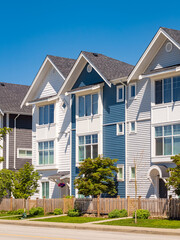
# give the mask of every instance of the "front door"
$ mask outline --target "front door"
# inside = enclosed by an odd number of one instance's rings
[[[159,179],[159,198],[167,198],[167,189],[165,185],[165,182],[161,179]]]

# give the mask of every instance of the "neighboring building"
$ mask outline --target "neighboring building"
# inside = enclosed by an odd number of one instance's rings
[[[118,159],[117,164],[119,171],[116,177],[118,193],[116,193],[122,197],[126,197],[125,181],[126,177],[125,156],[125,95],[124,78],[127,77],[132,70],[133,66],[100,54],[87,52],[82,51],[67,78],[65,83],[61,89],[61,94],[71,95],[71,178],[71,194],[78,196],[78,194],[75,190],[74,185],[74,181],[77,176],[79,163],[86,158],[94,158],[100,155],[114,159]]]
[[[41,177],[39,184],[39,193],[33,196],[41,198],[44,196],[47,198],[55,198],[62,197],[65,195],[69,195],[69,186],[70,164],[70,112],[69,97],[59,95],[58,93],[65,81],[65,79],[70,71],[75,61],[76,60],[52,56],[48,55],[44,61],[29,90],[22,103],[22,106],[27,105],[31,105],[33,110],[32,137],[32,147],[33,151],[32,156],[32,163],[38,171]],[[60,182],[66,183],[64,188],[59,188],[56,184]]]
[[[127,133],[127,194],[133,197],[135,193],[134,182],[135,175],[134,162],[137,162],[137,172],[138,194],[145,198],[156,197],[165,198],[173,194],[172,190],[167,192],[165,185],[166,179],[169,175],[166,168],[176,166],[172,163],[171,156],[180,153],[180,31],[164,28],[160,28],[133,70],[127,79],[129,91],[127,110],[127,125],[128,123]],[[131,97],[132,92],[136,94]],[[134,90],[132,89],[134,85]]]
[[[29,88],[29,86],[1,82],[0,85],[0,127],[9,127],[13,130],[11,133],[6,135],[0,144],[4,148],[0,149],[0,156],[4,156],[4,161],[0,165],[0,169],[4,168],[14,170],[21,168],[27,162],[32,163],[32,111],[31,107],[26,107],[20,108],[21,103]]]

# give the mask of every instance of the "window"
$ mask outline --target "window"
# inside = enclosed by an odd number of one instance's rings
[[[42,199],[44,197],[48,199],[49,197],[49,182],[42,182]]]
[[[123,135],[124,133],[124,123],[119,123],[116,125],[117,129],[117,135]]]
[[[47,141],[45,142],[39,142],[38,144],[39,160],[39,165],[43,165],[44,163],[44,165],[53,164],[54,162],[54,141]]]
[[[129,87],[129,98],[132,99],[136,96],[136,84],[130,84]]]
[[[39,125],[47,124],[50,123],[54,123],[54,104],[50,104],[52,105],[47,105],[40,107],[39,108]]]
[[[135,180],[135,178],[136,172],[135,167],[130,167],[130,180]]]
[[[130,133],[136,133],[136,122],[134,121],[129,123],[130,125]]]
[[[22,149],[18,148],[17,151],[17,158],[27,158],[31,159],[32,157],[32,150],[30,149]]]
[[[117,175],[117,180],[120,181],[124,181],[124,165],[122,165],[118,164],[117,166],[118,170]]]
[[[116,90],[117,98],[117,102],[123,102],[124,100],[124,86],[117,86]]]
[[[156,156],[167,155],[172,155],[179,154],[180,152],[180,124],[174,124],[176,125],[171,125],[161,126],[155,127],[155,154]]]
[[[155,82],[155,104],[158,104],[171,102],[180,101],[180,76],[176,76],[178,77],[174,77],[160,80],[156,81]]]
[[[98,157],[98,135],[96,134],[93,135],[79,136],[79,162],[83,161],[85,159],[90,158],[94,159],[94,158]]]
[[[89,95],[91,94],[83,96],[81,96],[79,98],[79,117],[95,115],[96,114],[98,114],[98,94]]]

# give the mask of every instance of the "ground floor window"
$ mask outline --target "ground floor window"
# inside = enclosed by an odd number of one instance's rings
[[[44,163],[44,165],[53,164],[54,162],[54,141],[47,141],[45,142],[39,142],[38,144],[39,160],[39,165],[43,165]]]
[[[42,182],[42,199],[44,197],[48,199],[49,197],[49,182]]]
[[[120,181],[124,181],[124,165],[118,164],[117,166],[118,170],[117,175],[117,180]]]
[[[79,147],[78,145],[79,151],[79,162],[83,161],[85,159],[90,158],[94,159],[94,158],[98,157],[98,134],[92,134],[94,135],[79,136]]]

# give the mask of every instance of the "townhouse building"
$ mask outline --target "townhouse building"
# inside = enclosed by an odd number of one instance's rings
[[[23,167],[26,162],[32,163],[32,111],[31,107],[26,107],[20,108],[21,103],[29,88],[29,86],[0,82],[0,128],[7,127],[12,129],[11,133],[6,135],[1,141],[0,144],[3,148],[0,148],[0,156],[4,156],[4,161],[0,163],[0,169],[4,168],[12,170],[16,170]]]
[[[32,122],[32,163],[37,171],[38,171],[40,176],[39,185],[39,193],[35,194],[34,197],[43,198],[44,196],[47,198],[57,198],[62,197],[65,195],[69,195],[70,181],[69,182],[70,174],[70,108],[69,97],[59,95],[59,92],[65,80],[75,61],[76,60],[48,55],[45,59],[34,80],[21,105],[22,108],[24,105],[31,106],[33,115]],[[63,187],[58,187],[58,183],[63,183]]]

